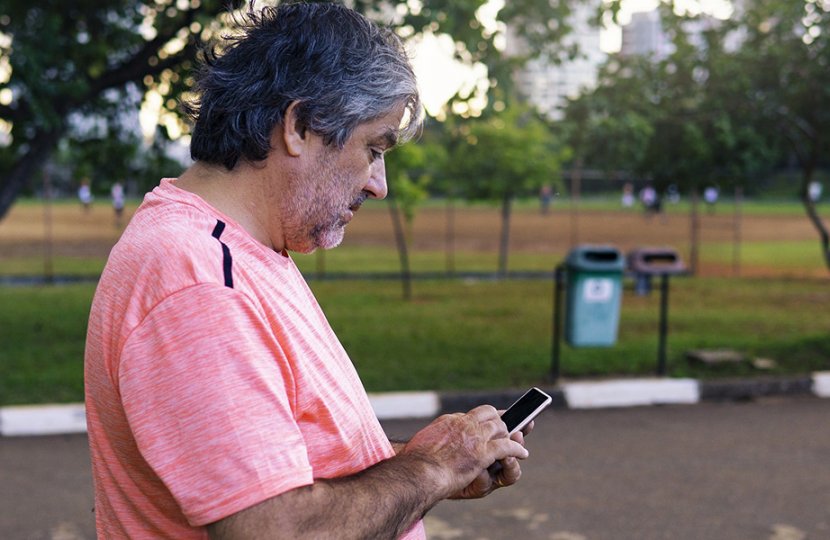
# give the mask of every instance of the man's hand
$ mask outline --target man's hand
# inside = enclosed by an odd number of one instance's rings
[[[518,433],[510,438],[497,410],[493,406],[485,405],[476,408],[465,414],[460,413],[441,416],[413,437],[402,450],[400,455],[412,454],[436,465],[432,480],[440,498],[476,498],[485,496],[497,488],[515,483],[521,475],[518,459],[525,459],[529,454],[524,447],[522,434]]]
[[[521,468],[517,459],[510,457],[496,462],[480,473],[473,482],[457,493],[451,496],[452,499],[470,499],[481,498],[490,494],[496,489],[509,486],[517,482],[521,476]],[[510,438],[524,446],[524,436],[531,432],[536,424],[532,421],[519,432],[513,434]],[[500,416],[505,411],[499,411]]]

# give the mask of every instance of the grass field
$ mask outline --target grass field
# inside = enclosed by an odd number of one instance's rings
[[[544,383],[550,369],[553,284],[546,280],[442,280],[414,282],[414,300],[403,303],[399,284],[393,281],[311,281],[311,285],[369,390],[481,389]],[[716,377],[806,373],[830,368],[830,288],[824,279],[784,279],[676,278],[671,281],[668,350],[668,364],[670,376]],[[0,288],[0,329],[4,346],[0,351],[0,404],[82,400],[82,365],[86,320],[94,285],[79,285]],[[610,348],[573,348],[563,343],[561,366],[564,378],[578,378],[611,375],[652,375],[656,368],[659,295],[636,296],[626,281],[618,343]],[[747,364],[716,369],[691,366],[683,356],[686,351],[701,348],[732,348],[748,356],[775,359],[777,368],[761,372]]]
[[[317,280],[317,272],[394,272],[399,269],[387,210],[381,202],[366,206],[350,226],[344,246],[323,254],[296,257],[370,391],[426,389],[481,389],[544,383],[550,368],[553,283],[548,279],[475,280],[469,279],[415,280],[412,301],[401,301],[401,284],[394,280]],[[830,367],[830,274],[822,265],[816,237],[805,217],[793,211],[771,214],[747,212],[741,226],[740,278],[734,277],[731,217],[724,213],[703,216],[700,276],[671,280],[668,362],[670,376],[716,377],[806,373]],[[86,324],[94,283],[57,286],[0,286],[0,404],[78,401],[83,396],[82,363]],[[530,202],[518,207],[511,234],[510,270],[550,271],[566,254],[575,231],[579,242],[613,244],[624,250],[640,245],[672,245],[685,257],[688,218],[677,211],[648,221],[639,213],[585,208],[576,222],[563,208],[543,217]],[[610,348],[562,348],[562,374],[566,378],[653,374],[656,367],[659,295],[637,296],[626,279],[618,343]],[[56,274],[97,275],[119,234],[107,205],[97,205],[89,215],[72,203],[52,208],[52,271]],[[44,208],[30,201],[17,206],[0,224],[0,276],[42,274],[44,267]],[[499,224],[497,207],[456,206],[453,260],[456,272],[494,272]],[[420,211],[411,232],[413,271],[446,271],[446,208],[433,202]],[[733,348],[752,358],[769,358],[776,362],[772,370],[758,370],[748,363],[719,369],[690,365],[684,352],[701,348]]]

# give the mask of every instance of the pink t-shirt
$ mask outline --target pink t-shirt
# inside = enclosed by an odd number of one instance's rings
[[[85,358],[86,407],[95,489],[95,514],[100,538],[207,538],[204,526],[286,491],[324,479],[350,475],[394,455],[353,366],[292,260],[254,240],[244,229],[194,195],[179,189],[167,178],[146,199],[113,249],[96,291],[90,317]],[[405,538],[424,538],[423,526],[419,522]]]

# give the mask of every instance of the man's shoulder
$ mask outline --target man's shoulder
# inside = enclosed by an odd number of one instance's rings
[[[164,294],[198,283],[223,282],[221,245],[214,234],[219,219],[187,204],[171,201],[159,202],[150,200],[145,202],[134,215],[121,237],[111,251],[100,285],[114,283],[122,285],[129,283],[132,290],[147,288],[149,293]]]

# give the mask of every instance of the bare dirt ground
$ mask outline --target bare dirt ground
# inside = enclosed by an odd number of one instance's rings
[[[685,259],[687,255],[691,228],[688,214],[674,213],[648,217],[636,210],[612,212],[581,211],[577,216],[565,207],[553,209],[547,216],[530,209],[515,212],[511,223],[510,240],[511,252],[550,254],[565,254],[575,244],[610,244],[624,251],[640,246],[673,246]],[[52,254],[56,256],[105,258],[124,228],[116,226],[112,209],[107,204],[95,204],[87,213],[78,205],[66,203],[53,205],[48,213],[42,205],[24,203],[15,205],[0,223],[0,264],[11,259],[43,256],[50,221],[52,234]],[[501,225],[499,208],[457,206],[451,220],[446,208],[434,207],[418,209],[411,234],[412,250],[440,251],[446,248],[448,224],[454,223],[454,246],[456,251],[497,253]],[[740,223],[741,242],[815,242],[816,253],[819,247],[817,234],[805,216],[766,216],[744,215]],[[707,260],[707,247],[716,244],[730,245],[736,237],[735,221],[730,209],[724,206],[715,215],[701,214],[701,262],[698,273],[705,275],[732,275],[732,262]],[[394,247],[392,224],[386,203],[369,201],[347,229],[347,246],[380,245]],[[827,277],[827,271],[822,265],[758,265],[741,260],[741,276],[767,276],[778,275]],[[123,222],[128,220],[135,208],[135,204],[127,206]]]

